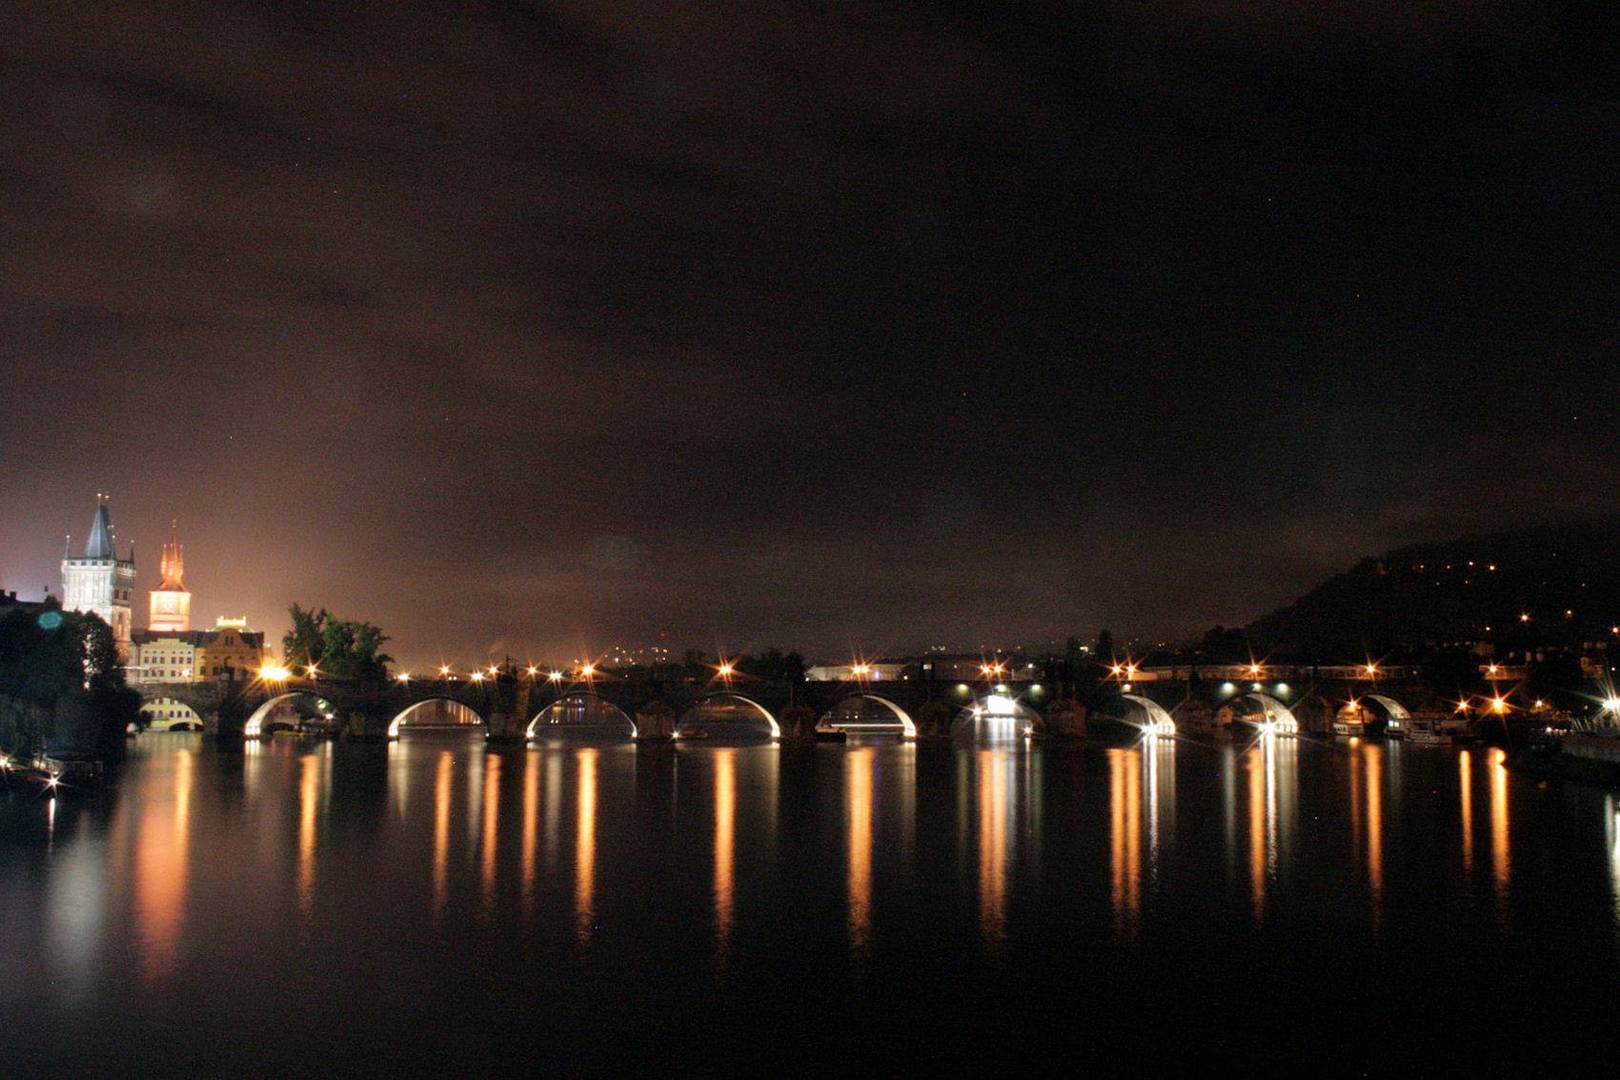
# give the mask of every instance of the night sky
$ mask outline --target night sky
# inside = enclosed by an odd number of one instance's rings
[[[0,581],[30,597],[56,582],[64,532],[81,544],[100,490],[141,562],[138,626],[170,518],[179,518],[197,620],[241,613],[278,636],[292,599],[381,623],[406,664],[503,656],[569,658],[617,644],[745,648],[788,643],[828,658],[922,647],[1038,644],[1073,633],[1175,635],[1250,620],[1362,556],[1399,543],[1611,509],[1620,476],[1620,108],[1614,76],[1615,17],[1544,3],[1224,0],[1004,5],[496,3],[463,6],[210,3],[180,5],[8,3],[0,22]]]

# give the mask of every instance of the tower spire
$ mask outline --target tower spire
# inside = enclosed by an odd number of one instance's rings
[[[88,559],[111,559],[116,557],[112,537],[109,508],[98,493],[96,512],[86,546],[84,557]]]
[[[183,549],[177,538],[177,522],[171,521],[171,540],[163,545],[160,558],[160,591],[184,591],[183,576]]]

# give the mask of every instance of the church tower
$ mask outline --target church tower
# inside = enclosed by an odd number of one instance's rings
[[[132,637],[132,602],[135,568],[133,546],[127,559],[117,557],[107,503],[98,494],[98,502],[90,533],[82,557],[74,557],[66,553],[62,562],[63,606],[65,610],[96,613],[111,627],[121,662],[128,662]]]
[[[163,546],[160,562],[160,585],[150,593],[149,629],[155,632],[184,632],[190,629],[191,595],[183,584],[183,547],[178,543],[176,534],[172,530],[171,541]]]

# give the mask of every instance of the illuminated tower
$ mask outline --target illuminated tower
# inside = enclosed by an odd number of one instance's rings
[[[64,610],[96,613],[111,627],[121,662],[128,662],[132,637],[132,599],[135,570],[133,546],[127,559],[117,557],[108,507],[98,494],[98,503],[90,534],[82,557],[72,557],[65,552],[62,567]]]
[[[170,542],[163,546],[160,561],[160,585],[150,592],[149,629],[156,632],[184,632],[190,630],[190,614],[191,596],[183,582],[183,549],[172,532]]]

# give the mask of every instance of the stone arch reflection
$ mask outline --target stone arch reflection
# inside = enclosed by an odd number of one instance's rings
[[[202,716],[188,704],[171,697],[160,696],[143,702],[139,710],[145,719],[147,731],[155,733],[162,732],[199,732],[204,730],[205,724]]]
[[[1158,703],[1144,696],[1130,693],[1119,695],[1109,711],[1113,719],[1136,728],[1145,734],[1157,736],[1173,736],[1176,732],[1176,726],[1171,714]]]
[[[487,730],[487,722],[478,712],[466,704],[449,697],[432,697],[412,704],[396,715],[388,726],[387,735],[390,739],[398,738],[404,730],[468,730],[480,728]]]
[[[1039,717],[1033,709],[1013,697],[1003,694],[991,694],[961,710],[951,724],[950,733],[953,740],[988,745],[1015,743],[1032,734]]]
[[[565,738],[597,738],[620,739],[637,737],[636,724],[624,710],[593,693],[580,692],[567,695],[549,704],[536,715],[526,729],[526,738],[531,740],[550,737]]]
[[[334,708],[329,701],[310,691],[293,691],[272,697],[257,708],[249,717],[243,728],[243,738],[256,739],[270,735],[274,730],[298,730],[306,728],[329,729],[335,726],[336,716]]]
[[[1261,734],[1288,737],[1296,736],[1300,730],[1298,721],[1290,707],[1271,694],[1255,691],[1242,694],[1234,698],[1220,710],[1223,724],[1228,726],[1239,723],[1250,725],[1258,729]]]
[[[886,698],[871,694],[860,694],[844,698],[823,716],[817,725],[817,731],[825,733],[858,734],[898,734],[901,738],[911,739],[917,737],[917,729],[910,715],[896,703]]]
[[[765,707],[750,699],[734,693],[720,693],[703,698],[688,709],[681,717],[674,731],[674,737],[679,740],[710,739],[756,741],[762,739],[776,739],[780,737],[780,728],[776,719]]]

